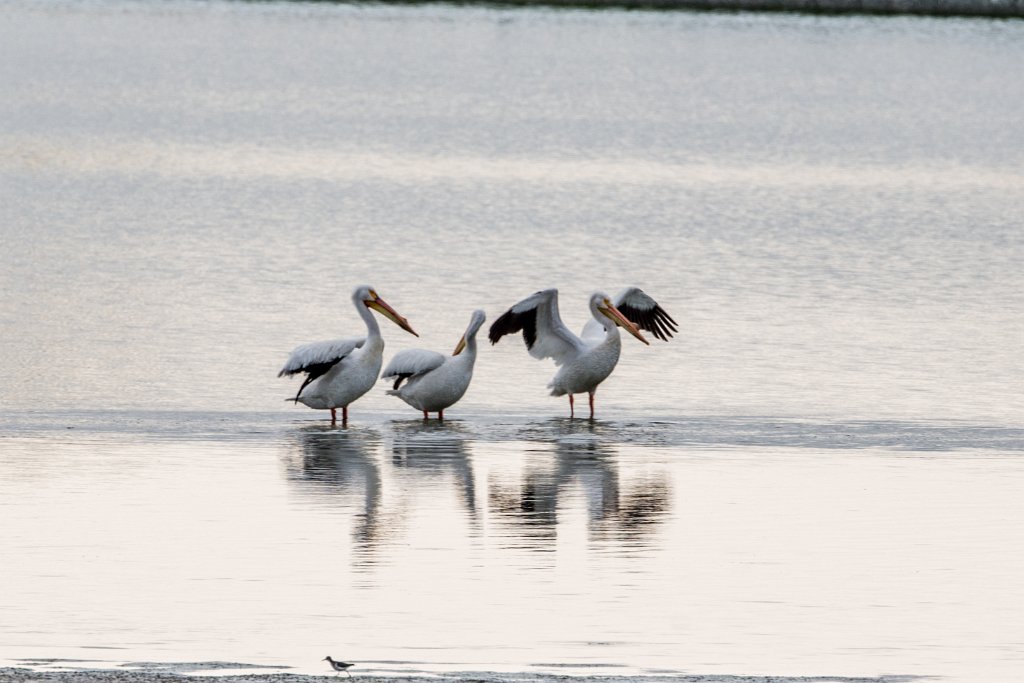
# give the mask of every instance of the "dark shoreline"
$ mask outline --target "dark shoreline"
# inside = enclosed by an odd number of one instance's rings
[[[534,673],[526,674],[508,674],[481,672],[437,674],[382,675],[374,674],[354,676],[350,679],[335,674],[315,675],[292,673],[254,673],[248,674],[228,673],[212,676],[221,683],[338,683],[342,680],[366,683],[546,683],[556,681],[560,683],[913,683],[923,678],[911,675],[884,675],[876,677],[840,676],[801,676],[690,674],[664,675],[622,675],[578,676]],[[198,677],[175,671],[119,670],[102,669],[90,670],[39,671],[22,668],[0,668],[0,683],[194,683]]]
[[[356,0],[353,4],[386,5],[424,5],[428,4],[473,5],[507,8],[537,7],[575,9],[617,9],[654,11],[749,12],[793,13],[820,15],[845,15],[963,17],[1006,19],[1024,19],[1024,0],[499,0],[495,2],[468,0]],[[296,0],[300,2],[351,4],[351,0]]]

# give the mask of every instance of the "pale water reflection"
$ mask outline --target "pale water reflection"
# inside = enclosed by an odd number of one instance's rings
[[[503,481],[495,477],[489,483],[491,510],[510,524],[522,527],[536,550],[551,549],[556,539],[559,509],[565,515],[568,498],[571,505],[574,487],[582,491],[582,500],[577,502],[586,510],[589,540],[619,547],[641,547],[652,542],[651,535],[656,525],[670,514],[670,489],[665,471],[649,474],[623,489],[620,479],[617,448],[596,438],[594,425],[583,422],[559,421],[553,435],[572,435],[567,438],[558,438],[552,450],[533,447],[528,451],[526,464],[518,481]],[[586,426],[566,430],[563,424]],[[578,438],[581,432],[588,433],[592,438]]]
[[[377,549],[386,539],[392,526],[382,518],[382,476],[379,463],[380,436],[372,431],[338,431],[327,426],[316,425],[298,430],[298,452],[286,455],[285,462],[288,480],[301,493],[321,505],[331,507],[351,507],[357,511],[355,517],[359,522],[352,528],[351,549],[354,567],[373,568]],[[323,540],[328,543],[346,543],[342,537]]]
[[[639,674],[673,672],[872,676],[884,671],[911,675],[939,670],[952,679],[967,680],[982,666],[994,681],[1013,669],[1024,608],[1015,589],[1024,566],[1015,523],[1024,513],[1018,490],[1024,483],[1024,432],[964,425],[793,423],[755,418],[650,422],[498,418],[438,421],[376,419],[344,430],[316,422],[210,414],[169,425],[167,414],[77,414],[73,430],[55,427],[56,416],[7,415],[0,483],[5,518],[0,541],[20,562],[4,564],[0,649],[8,657],[94,658],[98,647],[148,661],[231,661],[290,666],[313,674],[324,651],[339,647],[358,654],[363,672],[556,671]],[[959,663],[933,655],[936,649],[981,657]],[[991,655],[995,642],[1007,655]]]
[[[621,482],[618,446],[613,427],[587,421],[558,419],[534,426],[550,435],[550,445],[515,443],[522,459],[519,468],[489,462],[486,480],[481,480],[474,467],[474,449],[487,453],[495,444],[479,441],[476,431],[458,421],[394,421],[385,425],[386,438],[376,429],[339,429],[319,424],[296,430],[297,445],[283,455],[287,480],[303,497],[323,508],[351,508],[355,510],[351,541],[353,566],[372,570],[377,554],[401,536],[408,520],[417,514],[415,506],[454,496],[459,501],[468,537],[481,538],[496,524],[503,542],[515,547],[547,552],[555,549],[560,512],[571,517],[576,508],[585,512],[590,545],[633,550],[657,542],[652,536],[657,524],[670,515],[671,493],[667,472],[661,468],[642,474],[624,486]],[[408,494],[414,490],[426,493],[426,500]]]
[[[391,425],[392,438],[389,447],[390,462],[398,479],[409,486],[416,486],[419,479],[436,479],[447,480],[456,491],[464,507],[465,514],[475,521],[479,516],[477,493],[471,455],[471,444],[475,438],[474,433],[457,422],[450,421],[446,423],[427,420],[423,421],[395,422]]]

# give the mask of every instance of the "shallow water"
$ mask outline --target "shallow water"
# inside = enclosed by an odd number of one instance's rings
[[[876,677],[883,674],[1014,681],[1024,660],[1020,481],[1024,473],[1024,236],[1024,134],[1019,124],[1024,84],[1008,65],[1024,62],[1024,22],[243,3],[0,3],[0,236],[0,518],[0,665],[49,659],[124,662],[237,662],[322,674],[324,654],[358,660],[364,674],[462,672]],[[357,282],[371,282],[421,333],[417,340],[385,322],[386,355],[415,345],[450,351],[477,306],[492,318],[539,287],[560,287],[563,317],[578,330],[589,291],[642,285],[681,323],[677,339],[647,347],[626,338],[619,368],[598,394],[598,421],[567,420],[567,406],[543,390],[554,368],[530,359],[515,338],[482,348],[472,388],[438,425],[376,389],[353,406],[349,429],[330,429],[321,414],[285,402],[297,385],[274,376],[293,345],[360,332],[348,295]]]
[[[662,419],[646,423],[495,416],[484,413],[442,423],[377,417],[343,430],[275,414],[77,413],[61,428],[59,414],[36,415],[9,425],[0,480],[5,522],[0,540],[21,561],[6,563],[2,649],[7,657],[91,659],[97,667],[137,661],[236,661],[316,674],[327,651],[359,660],[361,674],[473,671],[614,675],[659,674],[833,676],[926,675],[1009,681],[1017,670],[1022,609],[1018,583],[1024,563],[1016,540],[1024,472],[1024,430],[892,423],[814,424],[759,418]]]

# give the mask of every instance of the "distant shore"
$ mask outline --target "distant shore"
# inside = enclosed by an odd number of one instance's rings
[[[556,7],[590,9],[612,8],[644,10],[685,10],[731,12],[782,12],[826,14],[911,15],[953,17],[1024,18],[1024,0],[504,0],[476,2],[472,0],[436,0],[450,4],[478,4],[513,7]],[[434,0],[378,0],[372,4],[428,4]]]

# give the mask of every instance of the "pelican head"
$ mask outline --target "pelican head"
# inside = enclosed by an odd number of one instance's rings
[[[368,308],[376,311],[406,331],[418,337],[419,335],[415,332],[406,319],[399,314],[386,302],[380,297],[372,286],[366,285],[361,285],[354,290],[353,297],[353,301],[357,303],[362,303]]]
[[[479,329],[486,320],[486,316],[484,310],[476,309],[471,315],[471,320],[467,329],[457,345],[452,355],[459,355],[465,348],[467,344],[467,340],[471,339],[475,336]]]
[[[645,344],[649,345],[648,340],[644,337],[640,331],[611,301],[610,297],[606,294],[602,292],[596,292],[591,297],[591,309],[597,319],[599,320],[604,317],[610,320],[616,325],[623,328],[633,336]]]

